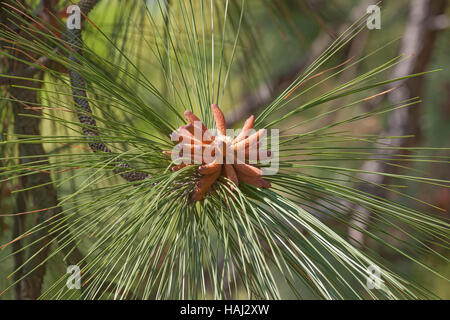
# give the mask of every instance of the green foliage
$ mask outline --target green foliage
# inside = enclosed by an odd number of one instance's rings
[[[404,201],[422,201],[400,191],[396,186],[408,183],[423,184],[449,188],[449,181],[408,173],[369,172],[357,168],[361,161],[374,158],[386,162],[401,161],[402,165],[421,163],[448,163],[448,156],[437,157],[428,154],[436,148],[405,148],[411,153],[395,157],[386,152],[391,146],[378,144],[376,135],[356,135],[348,129],[366,119],[417,104],[418,98],[364,112],[357,107],[388,84],[423,73],[390,79],[388,71],[406,58],[400,56],[384,57],[385,49],[395,42],[389,42],[357,60],[328,71],[324,77],[311,81],[312,75],[332,67],[337,55],[365,26],[365,15],[353,24],[257,116],[256,127],[280,129],[280,173],[267,177],[274,187],[265,191],[245,184],[233,193],[228,192],[229,181],[221,180],[202,203],[189,202],[197,174],[191,166],[174,173],[169,170],[171,163],[161,152],[174,146],[168,135],[184,122],[183,110],[191,110],[200,115],[209,128],[214,126],[209,106],[214,102],[230,110],[243,83],[256,83],[272,72],[264,63],[264,48],[260,48],[252,22],[256,5],[247,1],[203,1],[182,1],[168,5],[164,1],[128,2],[103,1],[91,14],[96,25],[86,23],[84,55],[75,55],[81,63],[77,64],[67,58],[70,51],[63,42],[45,32],[28,40],[6,29],[0,32],[1,37],[15,40],[18,48],[49,57],[71,70],[77,70],[88,82],[88,99],[100,130],[100,140],[112,148],[112,153],[92,152],[86,148],[91,138],[82,135],[83,124],[78,123],[67,74],[45,68],[45,78],[33,80],[42,84],[37,90],[42,115],[21,115],[42,118],[43,132],[41,136],[18,136],[9,129],[1,144],[4,167],[0,173],[2,182],[9,183],[40,170],[51,172],[62,210],[53,218],[28,230],[27,235],[46,230],[50,238],[49,266],[68,261],[70,249],[76,246],[82,251],[83,287],[81,291],[67,290],[65,268],[47,282],[42,298],[163,299],[235,298],[276,299],[289,297],[335,299],[398,299],[435,298],[434,294],[402,273],[386,256],[386,252],[400,256],[446,282],[449,278],[422,260],[423,255],[430,255],[445,264],[449,260],[439,249],[448,250],[449,223],[440,217],[409,205]],[[397,185],[379,186],[398,196],[395,201],[369,194],[357,189],[362,180],[355,173],[370,173],[391,177]],[[25,165],[19,164],[14,148],[19,143],[44,143],[50,163],[32,159]],[[150,174],[148,179],[132,183],[126,182],[113,172],[117,159],[125,160],[136,170]],[[382,56],[384,62],[340,84],[338,76],[353,65]],[[367,285],[370,266],[378,266],[383,283],[379,290],[370,290]],[[375,245],[360,247],[345,235],[348,227],[358,230]],[[2,253],[2,265],[16,254],[6,246]],[[365,221],[355,205],[371,211],[373,219]],[[270,2],[261,8],[279,15]],[[345,116],[327,121],[332,116],[343,111]],[[41,242],[28,242],[26,247],[41,246]],[[366,228],[349,219],[350,213]],[[30,26],[28,21],[17,15],[23,25]],[[10,281],[6,288],[11,289],[18,281]],[[5,104],[14,98],[1,96]],[[241,63],[247,64],[247,72],[242,72]],[[3,120],[9,108],[2,108]],[[27,190],[15,190],[15,195]]]

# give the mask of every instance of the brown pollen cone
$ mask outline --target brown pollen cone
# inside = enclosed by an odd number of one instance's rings
[[[176,132],[183,150],[177,157],[189,163],[184,162],[171,168],[173,172],[181,169],[188,165],[198,165],[197,170],[201,176],[196,185],[192,198],[195,201],[201,201],[211,189],[219,177],[223,176],[231,182],[229,186],[232,192],[241,182],[253,185],[259,188],[271,188],[270,182],[263,179],[263,173],[261,169],[254,165],[249,163],[249,159],[252,152],[259,155],[260,143],[262,138],[265,133],[265,129],[262,129],[253,134],[249,135],[254,126],[254,116],[250,116],[246,121],[240,133],[234,138],[226,136],[226,125],[225,118],[222,111],[216,104],[212,104],[211,107],[215,121],[218,134],[214,137],[207,128],[193,112],[187,110],[184,114],[189,124],[179,128]],[[163,154],[171,154],[172,152],[164,150]],[[231,164],[228,155],[232,154],[232,159]],[[214,157],[208,157],[204,154],[210,154]],[[192,164],[192,160],[196,160],[197,163]],[[211,153],[205,153],[206,150]]]

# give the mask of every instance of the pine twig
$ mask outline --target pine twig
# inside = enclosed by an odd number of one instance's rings
[[[79,111],[78,114],[79,121],[83,124],[83,134],[90,138],[89,145],[92,151],[99,152],[112,153],[111,149],[101,141],[99,132],[96,121],[92,115],[92,110],[88,101],[86,91],[86,82],[83,76],[76,70],[70,69],[69,74],[74,102]],[[98,0],[81,0],[78,5],[82,14],[81,29],[67,30],[66,36],[68,41],[68,45],[73,52],[68,58],[77,64],[82,64],[77,57],[82,55],[83,42],[82,39],[82,27],[86,18],[89,13],[98,2]],[[115,168],[114,172],[120,174],[126,181],[137,181],[146,179],[149,175],[132,170],[130,164],[120,158],[115,164]]]

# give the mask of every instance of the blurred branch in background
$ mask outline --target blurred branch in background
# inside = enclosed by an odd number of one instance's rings
[[[281,92],[301,74],[302,70],[309,65],[327,48],[333,43],[337,34],[342,34],[355,21],[364,13],[369,5],[377,1],[370,0],[362,2],[351,11],[345,22],[331,29],[336,30],[336,34],[331,35],[327,28],[324,27],[325,32],[321,33],[312,43],[309,51],[307,55],[295,61],[285,72],[274,78],[269,82],[261,84],[257,90],[249,93],[241,99],[242,103],[231,111],[226,115],[227,123],[231,126],[235,125],[252,114],[256,114],[273,99],[274,94]],[[364,47],[365,39],[367,36],[367,32],[362,32],[352,40],[350,45],[349,56],[360,54]],[[343,76],[346,80],[357,69],[356,65],[347,70]],[[320,17],[317,13],[313,12],[315,17],[320,21]],[[318,10],[319,3],[310,10]]]
[[[436,38],[441,28],[436,28],[436,21],[441,21],[447,5],[447,0],[413,0],[410,4],[410,11],[398,54],[411,55],[407,60],[399,64],[394,71],[394,77],[401,77],[413,73],[418,73],[426,71],[427,66],[433,54]],[[397,109],[390,114],[387,123],[387,127],[381,132],[380,137],[399,137],[413,135],[409,138],[380,138],[377,142],[381,147],[377,152],[380,158],[393,158],[397,155],[405,154],[401,147],[407,146],[411,147],[417,145],[421,137],[420,117],[421,109],[421,103],[410,107]],[[401,85],[401,87],[387,95],[387,99],[393,104],[397,104],[401,102],[421,95],[424,87],[425,78],[421,76],[408,79],[392,85],[394,87]],[[360,185],[359,190],[381,197],[386,197],[388,193],[384,186],[390,182],[386,175],[359,173],[357,177],[368,182]],[[398,171],[399,167],[384,161],[368,160],[362,166],[362,171],[394,173]],[[370,218],[370,211],[360,206],[355,206],[355,212],[359,212],[352,222],[361,229],[367,228],[367,222]],[[361,232],[353,228],[348,229],[350,241],[359,246],[364,245],[364,237]],[[383,146],[389,146],[389,149],[383,149]]]
[[[48,233],[48,228],[41,228],[24,240],[21,236],[30,227],[39,225],[45,221],[54,218],[59,219],[61,224],[57,235],[65,238],[70,232],[61,210],[56,192],[49,171],[36,169],[32,167],[50,164],[42,143],[19,143],[19,163],[29,165],[29,170],[34,173],[20,176],[17,187],[19,191],[16,197],[12,242],[13,251],[20,252],[14,256],[15,268],[14,280],[20,282],[15,288],[15,299],[37,299],[41,294],[46,268],[45,262],[48,256],[50,248],[50,237]],[[14,118],[14,132],[20,139],[41,136],[41,118],[35,116],[43,114],[40,109],[34,107],[38,103],[37,90],[43,83],[19,78],[31,78],[52,62],[47,56],[37,57],[32,53],[2,45],[4,49],[10,49],[12,55],[16,58],[35,61],[32,65],[13,59],[8,59],[7,65],[11,75],[19,77],[15,79],[7,77],[0,77],[0,85],[7,85],[7,92],[12,100],[12,107]],[[0,1],[2,11],[0,24],[10,30],[15,30],[14,25],[19,23],[6,13],[16,3],[12,1]],[[83,257],[81,253],[74,243],[61,249],[66,256],[68,264],[80,263]],[[39,9],[43,13],[52,14],[57,1],[51,0],[42,1]],[[35,36],[22,30],[16,30],[21,36],[31,39]],[[19,5],[26,11],[26,2],[18,1]],[[24,19],[27,14],[23,14]]]

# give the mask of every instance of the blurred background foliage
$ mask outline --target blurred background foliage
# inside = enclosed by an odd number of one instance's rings
[[[224,51],[224,64],[234,58],[225,89],[222,84],[213,91],[223,90],[218,101],[228,120],[237,129],[249,114],[258,114],[279,94],[335,39],[354,21],[359,18],[372,1],[332,0],[247,0],[245,16],[239,31],[240,1],[231,0],[228,4],[229,15],[222,49],[220,26],[215,31],[215,52]],[[159,101],[144,88],[136,84],[133,78],[148,77],[158,90],[175,104],[195,111],[202,99],[193,95],[191,103],[187,103],[188,90],[182,91],[179,101],[167,83],[168,69],[178,67],[169,63],[175,59],[158,55],[158,46],[166,45],[158,42],[166,31],[162,26],[168,23],[166,12],[170,10],[172,23],[182,24],[185,17],[179,7],[168,1],[147,0],[146,7],[142,1],[101,0],[88,17],[96,24],[87,23],[83,35],[90,59],[101,64],[104,58],[112,64],[104,68],[114,80],[132,86],[138,96],[155,109],[162,118],[170,118],[178,126],[184,124]],[[450,180],[449,152],[438,148],[450,148],[450,64],[448,48],[450,47],[449,7],[436,23],[439,30],[426,70],[444,69],[424,76],[424,90],[420,94],[422,102],[414,107],[420,110],[419,121],[409,126],[418,126],[419,138],[412,140],[414,147],[433,147],[427,155],[445,158],[444,163],[418,162],[405,169],[432,178]],[[308,101],[341,83],[370,70],[398,54],[410,55],[415,52],[401,52],[401,38],[404,34],[411,8],[411,0],[398,0],[382,2],[381,30],[363,30],[327,63],[327,68],[332,68],[350,59],[354,61],[392,42],[370,58],[362,61],[346,71],[305,93],[301,100]],[[68,86],[62,87],[51,74],[45,73],[43,90],[39,93],[42,104],[51,106],[57,100],[60,105],[50,112],[51,116],[41,122],[42,136],[70,135],[73,130],[78,131],[77,126],[67,123],[65,127],[55,123],[52,117],[75,121],[72,113],[64,112],[62,103],[72,104]],[[410,278],[416,281],[441,298],[450,299],[450,287],[448,283],[401,257],[391,255],[369,239],[364,245],[376,251]],[[406,194],[443,209],[437,216],[447,220],[450,207],[450,189],[412,183],[398,187]],[[161,132],[151,129],[146,119],[138,119],[116,108],[98,107],[93,103],[94,114],[99,120],[99,127],[108,130],[120,123],[131,123],[144,136],[151,134],[162,136]],[[350,136],[379,135],[389,126],[390,113],[384,113],[339,127]],[[387,99],[377,97],[350,110],[346,109],[325,117],[324,122],[332,122],[388,105]],[[17,193],[13,192],[16,187],[10,180],[1,183],[0,212],[6,215],[17,211]],[[65,274],[66,268],[60,253],[48,261],[44,281],[44,290]],[[0,245],[9,243],[14,237],[14,217],[0,216]],[[88,174],[81,174],[66,184],[55,184],[59,198],[72,194],[79,189]],[[5,107],[10,101],[6,99],[7,89],[2,88],[1,113],[3,140],[10,131],[11,109]],[[10,257],[0,263],[0,291],[11,283],[12,279],[4,278],[14,270],[14,259]],[[424,255],[422,260],[447,277],[450,276],[450,265],[432,255]],[[284,125],[297,125],[322,113],[314,108],[291,117]],[[3,158],[2,167],[8,167],[15,160],[7,157],[14,153],[14,145],[3,143],[0,147]],[[413,200],[390,194],[392,200],[400,201],[409,207],[427,211],[430,207]],[[89,84],[98,106],[105,106],[109,101],[95,85]],[[44,146],[47,153],[58,152],[73,152],[70,147],[47,142]],[[223,24],[224,6],[215,3],[216,24]],[[359,168],[366,161],[361,157],[344,162],[346,167]],[[209,47],[205,58],[217,68],[221,68],[218,61],[211,59],[210,39],[206,39]],[[23,1],[28,7],[38,11],[43,1]],[[176,44],[181,54],[189,54],[188,42]],[[71,176],[68,172],[55,172],[54,179],[59,181]],[[111,66],[118,66],[129,71],[132,77],[125,77]],[[192,10],[198,15],[202,10],[200,2],[194,0]],[[69,3],[65,1],[56,1],[55,8],[62,11]],[[8,246],[0,252],[1,258],[12,252],[14,246]],[[0,299],[14,299],[14,290],[8,290]],[[290,290],[288,286],[281,288],[282,293],[291,299]],[[318,125],[309,123],[299,129],[307,131]],[[119,149],[125,149],[123,142],[109,143]],[[335,229],[347,232],[346,227],[336,222]],[[436,248],[443,255],[449,257],[447,248]],[[297,105],[298,101],[288,104],[287,110],[293,110]],[[178,40],[192,35],[177,34]],[[235,298],[247,297],[242,290]],[[7,73],[7,66],[3,63],[1,73]],[[311,85],[323,79],[319,77],[310,81]],[[347,148],[354,145],[354,141],[348,140]],[[27,220],[28,228],[33,224],[34,220]],[[333,105],[346,102],[344,97]],[[234,42],[237,31],[239,36],[236,46]],[[124,53],[127,58],[117,53],[118,49]],[[183,4],[190,10],[188,0]],[[204,27],[211,29],[212,25],[208,23]],[[93,188],[91,196],[95,198],[96,194]],[[149,19],[148,10],[155,21]],[[332,159],[338,166],[340,160]],[[99,37],[99,29],[105,36]],[[307,299],[315,296],[306,294]]]

